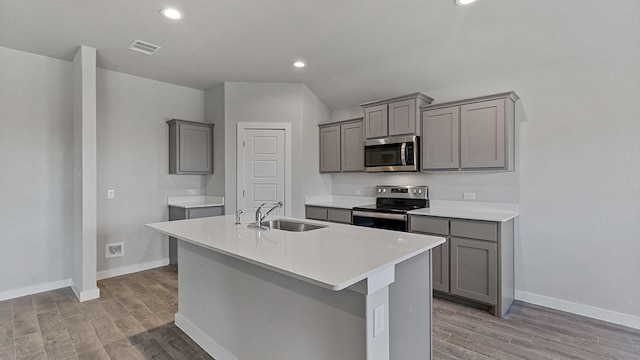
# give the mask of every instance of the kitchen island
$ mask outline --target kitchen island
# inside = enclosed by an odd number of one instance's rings
[[[305,220],[304,222],[325,227],[305,232],[292,232],[280,230],[259,230],[246,227],[251,217],[243,217],[241,225],[235,225],[235,215],[148,224],[151,228],[178,239],[179,279],[177,325],[217,360],[282,359],[334,359],[403,360],[431,358],[431,249],[443,243],[445,238]]]

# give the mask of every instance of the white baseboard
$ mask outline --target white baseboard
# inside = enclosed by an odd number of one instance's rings
[[[640,329],[640,317],[599,308],[577,303],[575,303],[559,299],[522,291],[515,290],[515,298],[518,300],[559,310],[575,314],[597,319],[637,329]]]
[[[72,285],[74,283],[70,278],[62,280],[46,283],[39,284],[17,289],[1,292],[0,293],[0,301],[6,300],[39,293],[58,289],[67,287]]]
[[[179,313],[175,313],[175,324],[181,329],[202,348],[213,357],[218,360],[238,360],[238,359],[205,334],[196,326],[191,322]]]
[[[97,280],[100,280],[113,277],[124,275],[147,270],[168,265],[170,262],[168,258],[158,260],[137,264],[97,272]]]
[[[72,282],[71,287],[78,300],[81,302],[87,301],[99,298],[100,296],[100,291],[97,287],[93,289],[84,291],[80,291],[77,287],[73,281]]]

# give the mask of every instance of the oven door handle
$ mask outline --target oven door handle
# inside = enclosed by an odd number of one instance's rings
[[[407,215],[405,214],[395,214],[375,212],[370,212],[354,210],[353,209],[352,216],[355,216],[377,218],[392,220],[396,220],[405,221],[407,220]]]
[[[401,145],[401,162],[403,166],[405,166],[407,165],[406,160],[406,142],[403,142]]]

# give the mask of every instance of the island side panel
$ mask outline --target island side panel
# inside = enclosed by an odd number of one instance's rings
[[[433,359],[432,354],[432,294],[431,271],[431,250],[421,254],[396,265],[395,282],[389,285],[389,293],[390,359],[415,360],[424,360]]]
[[[270,360],[293,359],[323,360],[330,359],[366,359],[366,299],[362,294],[349,290],[334,292],[203,248],[183,241],[179,241],[179,311],[176,315],[176,324],[218,360],[246,360],[253,359]]]

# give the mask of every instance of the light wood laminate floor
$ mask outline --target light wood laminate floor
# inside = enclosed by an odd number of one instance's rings
[[[40,359],[45,360],[89,359],[133,359],[213,359],[172,323],[177,307],[177,270],[174,265],[98,281],[101,294],[100,299],[79,303],[70,288],[57,290],[0,302],[0,360]],[[480,360],[485,359],[640,359],[640,331],[523,303],[516,303],[504,319],[495,318],[485,312],[439,299],[434,299],[434,359]]]

